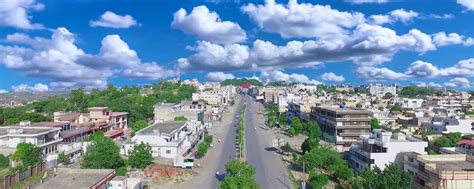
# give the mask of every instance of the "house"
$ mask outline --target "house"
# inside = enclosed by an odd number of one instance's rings
[[[349,155],[350,153],[349,163],[353,168],[354,170],[361,171],[368,168],[378,167],[383,170],[388,164],[393,163],[402,166],[403,155],[401,154],[408,152],[416,152],[420,154],[426,154],[425,149],[428,145],[428,142],[410,136],[406,136],[400,133],[394,133],[380,129],[375,129],[371,135],[361,136],[363,143],[361,144],[354,145],[350,148]]]
[[[472,134],[473,121],[470,119],[461,119],[458,117],[452,116],[450,117],[432,117],[429,122],[426,122],[422,124],[422,128],[427,129],[433,131],[433,133],[438,134],[445,134],[450,133],[459,132],[463,134]]]
[[[181,158],[190,156],[192,148],[196,145],[203,135],[203,127],[201,123],[196,121],[179,122],[172,121],[168,122],[156,123],[136,133],[134,137],[132,137],[130,142],[126,143],[123,147],[122,154],[127,155],[129,151],[135,145],[143,143],[151,146],[152,156],[155,157],[159,157],[169,159],[174,161]]]
[[[88,109],[89,113],[80,113],[54,112],[54,122],[58,123],[62,122],[69,123],[72,125],[77,125],[89,123],[98,123],[103,124],[104,122],[109,124],[110,128],[106,131],[116,128],[120,128],[124,129],[128,128],[128,112],[115,112],[111,111],[106,107],[93,107]]]
[[[16,148],[19,143],[30,143],[42,149],[44,155],[54,153],[58,150],[58,146],[62,141],[59,135],[61,131],[61,127],[52,127],[44,123],[45,125],[36,124],[35,126],[27,125],[29,126],[4,126],[0,127],[0,148],[2,152],[14,152]]]
[[[413,189],[425,189],[438,188],[445,189],[468,188],[474,188],[474,159],[473,155],[459,154],[424,155],[414,153],[410,154],[406,154],[403,169],[413,175]]]

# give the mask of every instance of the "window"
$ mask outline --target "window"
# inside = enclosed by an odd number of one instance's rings
[[[171,152],[171,150],[166,150],[166,154],[170,154]]]

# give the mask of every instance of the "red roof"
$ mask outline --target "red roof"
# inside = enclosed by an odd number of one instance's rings
[[[466,144],[472,146],[474,146],[474,140],[468,140],[464,139],[466,140],[462,140],[457,143],[458,145],[462,145]]]
[[[251,84],[245,83],[240,86],[243,88],[250,88],[251,86]]]

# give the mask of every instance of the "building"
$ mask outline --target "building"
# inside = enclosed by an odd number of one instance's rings
[[[159,157],[169,159],[175,161],[180,160],[184,157],[189,157],[191,150],[203,136],[203,127],[201,123],[196,121],[178,122],[168,122],[156,123],[136,133],[134,137],[132,137],[130,142],[126,143],[123,147],[122,154],[127,155],[129,150],[133,148],[134,145],[144,143],[150,145],[153,157]],[[178,165],[178,162],[174,163]]]
[[[360,135],[368,135],[370,131],[371,112],[364,110],[344,108],[322,107],[312,107],[311,110],[311,120],[316,120],[319,124],[323,133],[323,139],[330,141],[335,143],[338,150],[342,151],[346,151],[353,143],[360,142]]]
[[[55,175],[41,184],[34,188],[39,189],[66,188],[77,189],[105,189],[109,187],[109,183],[115,176],[115,169],[79,169],[61,168],[57,168],[57,171],[53,174]]]
[[[206,104],[213,105],[227,105],[229,101],[230,95],[230,93],[228,92],[208,91],[204,91],[206,92],[202,92],[194,93],[192,95],[192,101],[204,101],[208,103]]]
[[[387,93],[389,93],[396,97],[397,93],[397,89],[396,85],[392,85],[376,84],[371,84],[367,85],[364,85],[357,88],[357,92],[366,92],[366,93],[374,96],[378,96],[382,97],[383,96]]]
[[[37,124],[34,126],[4,126],[0,127],[0,148],[2,152],[14,152],[16,148],[19,143],[30,143],[42,149],[45,155],[56,152],[58,150],[58,146],[62,141],[59,135],[61,131],[61,127],[52,127],[45,124],[44,126]]]
[[[185,117],[189,120],[200,121],[202,121],[202,117],[207,108],[208,107],[204,104],[197,102],[192,101],[192,102],[187,101],[183,101],[183,102],[179,104],[163,103],[157,103],[154,107],[154,119],[155,123],[161,122],[165,122],[174,121],[175,117],[179,117],[181,116]]]
[[[392,134],[392,132],[381,130],[383,129],[375,129],[371,135],[361,136],[363,143],[351,147],[349,152],[350,156],[349,161],[354,170],[361,171],[365,169],[377,167],[383,170],[389,163],[394,163],[402,167],[403,161],[403,153],[410,152],[416,152],[420,154],[426,154],[425,149],[429,144],[425,141],[398,133]]]
[[[78,113],[54,112],[54,122],[64,122],[69,123],[72,125],[78,125],[88,123],[108,123],[111,127],[106,131],[116,128],[120,128],[124,129],[128,128],[128,112],[115,112],[111,111],[106,107],[93,107],[88,109],[89,113]]]
[[[389,110],[381,110],[383,111],[376,109],[370,109],[367,111],[370,111],[372,117],[377,118],[377,119],[381,125],[390,125],[396,122],[397,118],[397,117],[391,115]]]
[[[453,116],[449,117],[432,117],[430,121],[425,123],[422,123],[422,128],[433,131],[433,133],[438,134],[444,134],[456,132],[459,132],[463,134],[472,134],[473,122],[471,119],[461,119],[457,117]]]
[[[390,102],[393,105],[399,104],[402,108],[407,109],[418,109],[422,107],[424,101],[423,99],[407,98],[392,98]]]
[[[474,188],[474,158],[472,155],[458,154],[427,155],[422,155],[414,153],[406,155],[404,163],[404,169],[414,175],[413,180],[413,188],[418,189],[429,189],[436,188],[443,189]]]
[[[114,112],[110,111],[107,107],[91,107],[93,108],[88,108],[89,113],[86,119],[88,119],[87,123],[88,122],[96,123],[97,122],[106,122],[113,125],[112,128],[121,128],[123,129],[128,127],[127,119],[128,117],[128,113],[126,112]]]

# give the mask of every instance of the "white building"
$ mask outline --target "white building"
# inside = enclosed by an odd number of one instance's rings
[[[397,119],[397,117],[390,115],[390,111],[386,110],[380,111],[382,110],[374,109],[369,109],[367,110],[371,112],[371,116],[378,119],[380,124],[383,125],[389,125],[395,123]]]
[[[127,155],[134,145],[140,144],[142,143],[150,145],[153,157],[159,157],[169,159],[173,161],[180,160],[184,157],[190,156],[191,148],[195,146],[203,134],[203,126],[200,122],[194,121],[189,121],[185,122],[168,122],[156,123],[136,133],[135,137],[132,137],[130,142],[124,145],[122,150],[122,154]]]
[[[438,134],[444,134],[456,132],[459,132],[463,134],[472,134],[473,122],[473,120],[469,119],[461,119],[457,117],[453,116],[449,117],[433,117],[429,122],[423,123],[422,124],[422,128],[431,130],[433,133]]]
[[[407,98],[393,98],[391,101],[392,106],[393,105],[398,104],[403,108],[408,109],[417,109],[422,107],[424,101],[423,99]]]
[[[394,163],[402,166],[403,162],[403,153],[412,152],[416,152],[420,154],[426,154],[425,149],[429,144],[425,141],[398,133],[392,134],[392,132],[385,131],[381,129],[377,129],[370,135],[361,136],[363,144],[353,145],[350,150],[350,164],[355,170],[360,171],[369,168],[374,168],[375,166],[383,170],[389,163]]]
[[[59,136],[61,129],[60,127],[36,126],[4,126],[0,128],[0,151],[5,152],[14,152],[18,144],[23,143],[30,143],[42,149],[45,155],[56,152],[58,149],[58,144],[60,144],[62,140]]]
[[[397,89],[396,85],[392,85],[376,84],[370,84],[366,86],[362,86],[357,89],[360,91],[364,91],[371,95],[378,96],[383,96],[387,93],[389,93],[396,97],[397,93]]]

